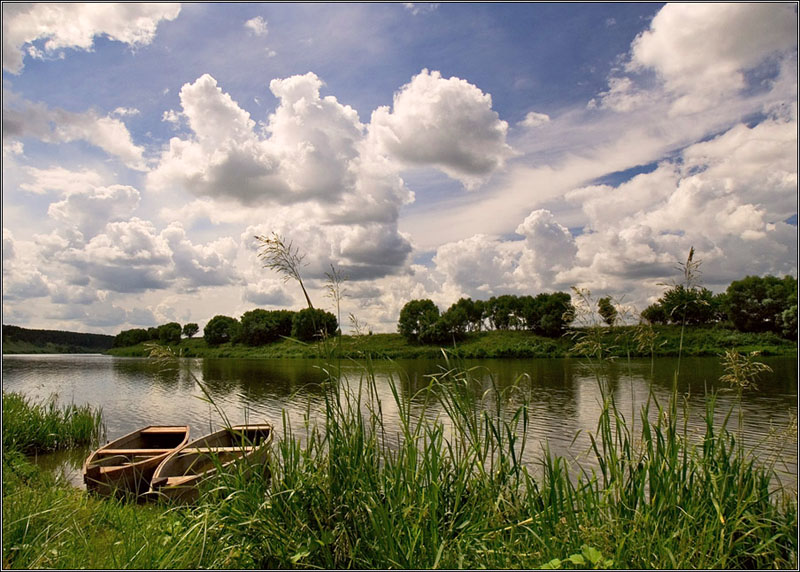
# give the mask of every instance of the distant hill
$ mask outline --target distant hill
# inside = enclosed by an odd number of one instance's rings
[[[113,346],[114,336],[100,334],[82,333],[65,331],[28,329],[10,325],[2,325],[2,354],[34,353],[97,353],[104,352]]]

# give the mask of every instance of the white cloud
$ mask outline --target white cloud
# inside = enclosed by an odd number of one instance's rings
[[[113,40],[125,43],[133,47],[146,45],[152,42],[158,25],[162,20],[174,20],[180,12],[180,4],[154,3],[50,3],[27,4],[3,3],[3,69],[16,74],[22,72],[25,46],[29,48],[28,53],[37,57],[49,56],[64,48],[91,50],[96,36],[104,35]],[[44,39],[43,50],[29,44]]]
[[[508,126],[492,108],[491,97],[465,80],[454,77],[445,80],[438,71],[424,69],[395,94],[392,108],[380,107],[373,112],[369,131],[386,154],[411,166],[435,166],[462,183],[468,188],[475,188],[503,165],[513,153],[506,141]]]
[[[438,9],[440,3],[417,3],[405,2],[403,4],[404,8],[410,12],[415,16],[424,13],[430,13]]]
[[[259,225],[260,233],[279,232],[303,238],[302,242],[321,240],[313,249],[326,257],[328,253],[355,277],[371,277],[393,273],[403,265],[411,249],[407,239],[397,232],[399,208],[413,197],[404,186],[393,165],[369,146],[364,127],[351,107],[341,104],[332,96],[320,97],[321,79],[311,73],[272,81],[269,88],[281,103],[269,117],[264,133],[258,133],[249,115],[207,75],[181,89],[182,115],[186,117],[193,132],[193,137],[172,139],[158,166],[148,177],[148,189],[163,189],[179,187],[204,198],[181,208],[182,215],[192,219],[206,215],[212,222],[257,220],[253,212],[263,212],[269,221]],[[327,263],[317,269],[319,275],[327,269]]]
[[[63,167],[54,167],[43,169],[32,167],[24,167],[24,171],[33,181],[20,184],[20,188],[35,194],[45,194],[52,191],[69,193],[83,191],[88,188],[102,185],[103,177],[98,172],[88,169],[77,171],[70,170]]]
[[[267,21],[261,17],[257,16],[246,21],[244,27],[252,33],[257,36],[263,36],[267,35],[268,31]]]
[[[54,219],[76,227],[86,237],[92,237],[109,222],[127,218],[138,207],[140,199],[140,192],[131,186],[113,185],[108,187],[94,187],[72,190],[67,193],[63,200],[51,204],[48,210],[48,215]]]
[[[785,3],[679,3],[665,5],[653,19],[649,29],[641,33],[632,44],[631,59],[628,67],[629,71],[653,70],[674,98],[673,113],[692,113],[706,109],[733,93],[738,92],[747,86],[746,72],[763,63],[768,57],[783,57],[796,50],[798,33],[796,5]]]
[[[529,128],[535,128],[547,123],[551,120],[548,114],[533,112],[529,112],[522,121],[519,122],[519,125]]]
[[[93,110],[82,113],[76,113],[57,108],[50,108],[42,103],[30,102],[4,90],[3,121],[3,137],[4,145],[11,141],[28,137],[33,137],[48,143],[66,143],[83,140],[122,160],[130,169],[146,170],[143,158],[144,148],[133,143],[130,133],[124,123],[111,115],[102,116]]]

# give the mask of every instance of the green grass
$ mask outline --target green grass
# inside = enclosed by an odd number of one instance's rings
[[[490,331],[472,334],[447,349],[455,356],[463,358],[552,358],[570,355],[575,345],[571,337],[547,338],[523,331]],[[762,355],[794,355],[797,351],[797,343],[769,333],[744,333],[721,327],[687,327],[683,342],[683,356],[717,356],[732,348],[742,351],[759,350]],[[319,344],[308,344],[289,339],[258,347],[227,343],[210,348],[202,338],[184,340],[172,349],[186,357],[231,358],[326,358],[329,350]],[[375,334],[368,336],[341,336],[341,340],[331,340],[329,344],[339,357],[358,359],[368,355],[376,359],[439,358],[442,346],[410,344],[398,334]],[[639,349],[633,341],[635,327],[617,327],[602,330],[602,343],[611,354],[621,357],[651,357],[649,349]],[[653,356],[678,356],[680,349],[680,326],[658,326],[653,329],[657,335],[653,348]],[[127,357],[145,357],[150,354],[146,343],[126,348],[115,348],[107,352],[113,355]]]
[[[73,404],[62,407],[57,406],[54,397],[42,404],[32,401],[20,393],[3,391],[2,398],[3,424],[3,452],[17,450],[25,454],[42,453],[82,445],[92,444],[98,440],[102,430],[102,412],[93,410],[90,406],[77,406]]]
[[[245,479],[239,471],[223,476],[206,490],[195,507],[144,506],[94,499],[40,476],[25,475],[25,465],[4,473],[3,558],[8,567],[185,568],[541,568],[780,568],[797,568],[797,489],[774,488],[771,460],[754,458],[736,439],[735,430],[714,425],[715,395],[706,396],[705,434],[689,435],[684,398],[674,389],[667,403],[659,403],[653,395],[635,420],[618,411],[599,362],[595,370],[602,396],[601,411],[590,441],[595,470],[577,468],[528,438],[530,396],[516,386],[502,392],[453,358],[418,396],[414,411],[391,379],[392,403],[380,402],[369,359],[357,378],[342,378],[334,359],[326,369],[324,416],[293,428],[285,416],[274,444],[268,472]],[[541,447],[541,463],[533,468],[520,462],[524,450]],[[440,402],[450,421],[424,414],[432,400]],[[398,411],[399,429],[390,429],[384,423],[384,407]]]

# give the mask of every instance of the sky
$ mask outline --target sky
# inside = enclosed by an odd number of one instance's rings
[[[301,272],[315,306],[335,312],[325,273],[343,275],[339,313],[343,331],[394,332],[402,305],[413,299],[431,298],[443,312],[460,298],[589,289],[594,297],[610,296],[633,311],[641,311],[681,277],[679,267],[693,246],[704,286],[718,293],[746,275],[797,276],[798,20],[796,3],[689,3],[388,3],[2,4],[3,60],[3,324],[106,334],[172,322],[206,324],[215,314],[236,317],[254,308],[300,310],[306,303],[299,286],[264,266],[256,236],[279,235],[305,255]]]

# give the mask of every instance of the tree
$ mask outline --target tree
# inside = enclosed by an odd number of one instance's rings
[[[142,328],[135,328],[128,330],[124,330],[115,336],[113,343],[113,347],[124,347],[133,346],[149,340],[150,336],[147,330]]]
[[[284,336],[290,336],[292,332],[292,320],[295,313],[287,310],[269,311],[261,309],[256,309],[244,313],[241,317],[239,333],[236,340],[251,346],[257,346],[269,344]]]
[[[175,322],[171,322],[166,324],[165,324],[158,327],[158,338],[161,343],[166,344],[178,344],[181,340],[182,329],[179,323]]]
[[[575,309],[572,304],[570,294],[563,292],[557,292],[550,294],[540,293],[534,300],[541,304],[542,312],[538,324],[533,330],[538,334],[550,337],[560,337],[565,333],[575,314]]]
[[[714,321],[713,293],[706,288],[689,287],[679,284],[667,290],[659,301],[667,315],[670,323],[677,324],[698,325],[710,323]]]
[[[188,338],[192,338],[199,331],[199,327],[197,323],[188,323],[183,326],[183,334]]]
[[[217,315],[210,320],[206,325],[204,329],[204,339],[208,345],[218,345],[223,343],[230,342],[237,338],[239,332],[240,324],[235,318],[221,315]]]
[[[410,342],[420,342],[422,337],[429,338],[427,330],[431,329],[438,320],[440,316],[438,307],[429,299],[423,299],[421,300],[412,300],[405,304],[400,313],[398,324],[398,330],[400,334]]]
[[[732,282],[727,289],[727,310],[728,316],[736,329],[747,332],[761,332],[770,331],[781,334],[784,329],[784,312],[797,305],[797,279],[791,276],[786,276],[782,279],[769,275],[764,277],[748,276],[741,280]]]
[[[641,317],[651,324],[668,324],[669,317],[665,309],[660,303],[657,302],[650,305],[641,312]]]
[[[293,317],[291,336],[302,341],[312,341],[321,336],[323,337],[330,336],[336,333],[338,326],[336,317],[331,313],[320,309],[306,308],[295,313]]]
[[[610,297],[603,297],[598,300],[598,312],[608,326],[613,327],[614,324],[618,316],[617,310],[613,304]]]

